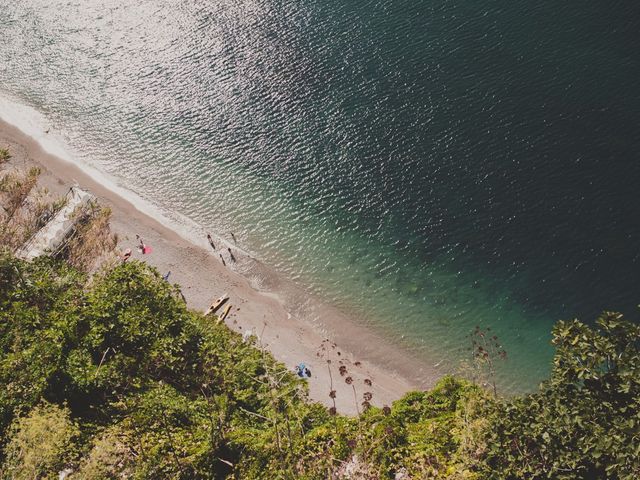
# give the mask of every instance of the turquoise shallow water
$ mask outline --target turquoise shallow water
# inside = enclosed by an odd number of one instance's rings
[[[78,5],[63,1],[0,1],[0,94],[36,108],[78,158],[115,177],[121,184],[164,209],[180,213],[202,227],[225,236],[233,230],[243,246],[269,265],[376,329],[431,364],[455,365],[468,356],[468,335],[475,325],[492,328],[504,344],[510,358],[500,370],[500,382],[507,390],[529,390],[548,373],[550,329],[556,319],[578,316],[588,320],[604,309],[618,309],[635,316],[640,274],[639,138],[640,114],[639,10],[631,3],[621,2],[614,7],[581,2],[529,4],[521,1],[351,2],[223,1],[217,2],[109,0],[98,5]]]

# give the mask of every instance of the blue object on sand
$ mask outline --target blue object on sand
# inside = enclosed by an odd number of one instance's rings
[[[296,368],[297,375],[303,378],[306,378],[306,372],[305,374],[306,369],[306,365],[304,363],[300,363]]]

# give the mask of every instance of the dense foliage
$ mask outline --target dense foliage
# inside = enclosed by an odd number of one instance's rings
[[[554,329],[554,343],[557,348],[551,379],[542,385],[539,393],[499,404],[487,443],[491,447],[486,459],[498,478],[543,478],[566,479],[580,478],[625,479],[630,480],[640,478],[640,327],[623,320],[620,314],[607,312],[597,320],[595,329],[576,320],[569,322],[559,322]]]
[[[593,329],[579,322],[559,322],[553,333],[558,350],[552,376],[536,394],[502,400],[463,380],[445,376],[432,391],[411,393],[387,408],[368,408],[356,419],[332,414],[325,407],[307,400],[305,384],[256,345],[244,341],[222,324],[187,310],[177,287],[164,281],[155,270],[139,262],[123,263],[90,277],[65,263],[43,258],[27,264],[6,253],[0,256],[0,479],[55,478],[65,469],[71,479],[162,478],[437,478],[448,479],[585,478],[620,479],[640,478],[640,330],[616,314],[605,314]]]

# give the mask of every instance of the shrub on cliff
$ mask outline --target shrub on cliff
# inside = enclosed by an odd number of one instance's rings
[[[78,439],[79,431],[76,425],[69,417],[69,409],[50,404],[44,403],[32,409],[28,416],[16,418],[10,429],[9,434],[11,439],[6,447],[6,460],[0,471],[2,478],[14,480],[27,480],[50,477],[56,472],[62,471],[65,467],[77,454],[74,443]]]
[[[558,323],[553,330],[553,342],[557,349],[551,379],[544,383],[538,393],[500,402],[495,408],[486,442],[490,448],[485,459],[485,472],[489,478],[619,479],[630,480],[640,478],[640,326],[624,321],[620,314],[607,312],[590,327],[576,320]]]
[[[5,476],[53,477],[62,467],[74,470],[70,478],[292,478],[311,479],[336,478],[529,479],[556,478],[630,479],[640,477],[640,328],[609,312],[593,328],[578,322],[560,322],[553,331],[557,350],[552,377],[536,394],[498,400],[475,385],[450,377],[443,378],[430,392],[413,392],[383,409],[366,405],[363,414],[353,418],[340,416],[306,399],[305,384],[260,348],[245,342],[225,326],[186,309],[177,288],[164,281],[156,270],[136,261],[120,264],[90,278],[61,262],[42,258],[28,264],[3,253],[0,258],[0,462]],[[56,440],[49,440],[44,432],[56,432]]]
[[[187,310],[176,287],[165,282],[156,270],[138,262],[129,262],[104,271],[90,279],[63,263],[45,258],[27,264],[6,254],[0,257],[0,389],[0,448],[10,436],[8,426],[14,419],[31,411],[41,400],[68,405],[86,440],[115,425],[119,426],[121,448],[134,453],[132,471],[144,478],[212,478],[233,470],[248,450],[262,451],[264,455],[245,460],[247,465],[262,457],[268,464],[276,458],[286,461],[295,444],[304,433],[307,413],[315,408],[305,402],[305,386],[269,355],[245,342],[225,326]],[[108,450],[103,442],[94,445],[91,467],[94,471],[108,470]],[[253,434],[265,440],[256,444]],[[95,449],[98,444],[104,454]]]
[[[64,389],[64,360],[66,353],[74,342],[75,331],[83,301],[84,276],[66,265],[43,257],[30,264],[18,260],[9,255],[0,253],[0,449],[6,439],[5,430],[16,415],[25,414],[43,399],[62,404],[65,398]]]
[[[11,158],[11,155],[8,149],[4,148],[0,148],[0,164],[1,164],[5,162]]]

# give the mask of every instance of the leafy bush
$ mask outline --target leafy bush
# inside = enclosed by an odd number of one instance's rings
[[[117,424],[95,436],[92,441],[90,450],[80,464],[78,470],[72,473],[69,480],[115,480],[123,478],[130,478],[133,474],[134,457],[132,449],[128,445],[133,442],[127,437],[127,433]]]
[[[73,444],[79,435],[79,430],[75,424],[70,418],[68,409],[44,403],[34,408],[27,417],[20,417],[15,420],[9,430],[9,441],[5,449],[6,459],[2,471],[3,478],[15,480],[30,480],[36,478],[53,478],[57,472],[62,471],[77,454]]]
[[[7,161],[11,156],[9,150],[5,148],[0,148],[0,164],[1,164]]]
[[[63,262],[42,258],[29,264],[0,253],[0,465],[5,478],[52,478],[66,466],[75,469],[70,478],[175,478],[179,479],[250,478],[424,478],[458,480],[503,479],[640,479],[640,327],[624,321],[619,314],[606,313],[593,328],[576,321],[558,323],[553,334],[557,349],[552,376],[535,394],[500,400],[470,382],[446,376],[430,391],[409,393],[388,408],[367,407],[359,417],[342,417],[307,399],[306,385],[269,355],[220,324],[187,309],[176,286],[164,282],[156,270],[134,260],[105,270],[90,278]]]
[[[495,478],[620,479],[630,480],[640,478],[640,327],[623,320],[620,314],[607,312],[597,321],[594,329],[576,320],[558,323],[553,331],[553,342],[557,349],[551,379],[543,384],[539,393],[501,402],[496,406],[486,444],[492,446],[486,457],[486,468]]]

